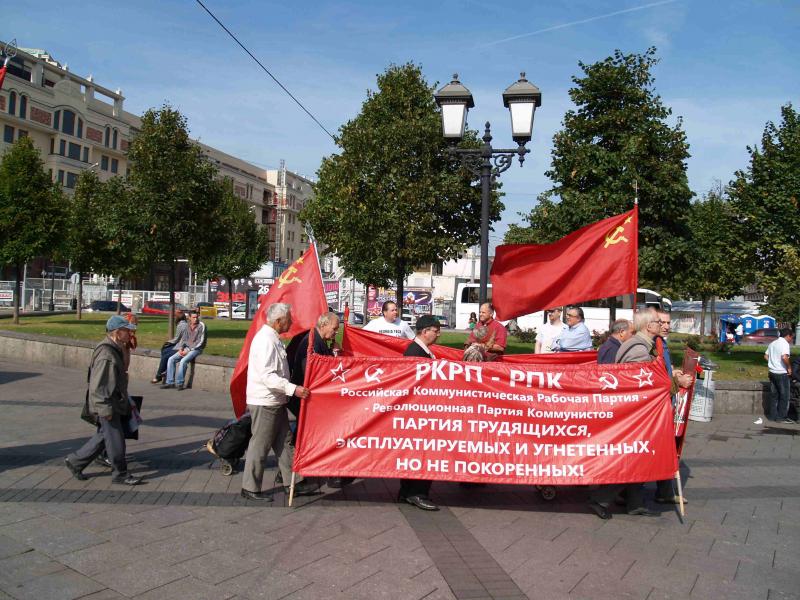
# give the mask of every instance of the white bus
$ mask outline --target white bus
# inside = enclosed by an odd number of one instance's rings
[[[479,283],[462,283],[457,286],[456,303],[456,329],[467,329],[470,314],[474,312],[477,316],[479,309]],[[590,331],[598,331],[602,332],[608,330],[610,312],[607,299],[601,299],[584,303],[580,305],[584,312],[586,324]],[[636,308],[652,307],[672,311],[672,301],[658,293],[649,289],[639,288],[636,295]],[[517,317],[516,321],[520,329],[527,330],[537,329],[547,320],[544,311],[537,312]],[[633,313],[631,302],[631,295],[617,296],[617,306],[616,315],[618,319],[632,319]],[[491,302],[491,284],[488,288],[489,299]]]

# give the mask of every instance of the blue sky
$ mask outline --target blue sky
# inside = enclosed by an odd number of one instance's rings
[[[791,101],[797,106],[800,87],[800,3],[788,0],[731,0],[724,2],[693,0],[561,0],[494,3],[476,0],[335,2],[314,1],[276,3],[252,0],[203,0],[206,4],[331,132],[357,114],[368,90],[375,88],[375,76],[391,63],[418,62],[430,83],[446,83],[455,71],[473,94],[476,106],[468,118],[473,129],[491,120],[496,146],[512,146],[508,113],[502,106],[501,93],[523,71],[543,92],[543,105],[537,112],[531,153],[522,168],[516,164],[502,176],[507,208],[491,239],[497,244],[507,226],[533,207],[537,195],[550,186],[543,172],[548,169],[553,136],[571,105],[567,93],[580,61],[590,63],[607,57],[617,48],[629,54],[656,45],[661,62],[655,69],[656,89],[675,117],[683,116],[692,156],[688,164],[690,187],[700,195],[716,181],[729,182],[735,170],[747,166],[746,146],[758,143],[766,121],[778,121],[780,106]],[[331,139],[290,100],[193,0],[116,2],[93,0],[74,2],[41,0],[37,3],[13,2],[2,8],[0,39],[16,38],[21,47],[45,48],[72,71],[124,92],[127,110],[138,113],[168,101],[186,114],[193,135],[211,145],[259,165],[275,167],[283,157],[291,170],[314,177],[322,157],[337,151]]]

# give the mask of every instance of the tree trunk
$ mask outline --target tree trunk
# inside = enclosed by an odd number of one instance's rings
[[[78,294],[77,299],[76,312],[78,320],[82,320],[82,303],[83,299],[82,292],[83,292],[82,287],[82,271],[79,271]]]
[[[170,304],[169,302],[170,312],[168,319],[169,325],[169,338],[172,339],[175,334],[175,263],[174,259],[170,259],[169,264],[169,284]]]
[[[228,286],[228,290],[229,302],[228,300],[229,308],[229,320],[233,320],[233,303],[232,294],[233,286],[231,278],[227,276]]]
[[[710,335],[716,339],[717,339],[718,335],[717,327],[716,310],[716,296],[711,296],[711,328]]]
[[[19,265],[18,264],[14,266],[15,274],[15,280],[13,293],[12,297],[13,297],[12,303],[13,303],[13,324],[19,324],[20,312],[20,279],[19,275],[20,271]]]
[[[117,307],[117,314],[120,315],[121,313],[121,309],[122,301],[121,303],[122,293],[122,277],[120,276],[119,275],[118,280]]]
[[[701,299],[701,315],[700,334],[701,338],[705,336],[705,324],[707,312],[708,302],[708,298],[704,296]]]
[[[403,314],[404,300],[404,269],[402,264],[398,264],[397,268],[396,283],[396,301],[401,314],[399,316],[402,321]]]

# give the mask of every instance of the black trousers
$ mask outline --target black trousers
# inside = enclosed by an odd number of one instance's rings
[[[427,497],[429,493],[432,484],[432,480],[410,479],[401,479],[401,484],[399,494],[402,497],[406,498],[412,496],[420,496]]]
[[[626,504],[626,510],[630,511],[644,506],[643,491],[642,483],[632,483],[630,484],[616,484],[602,485],[590,493],[589,500],[607,507],[613,502],[618,495],[624,495]]]
[[[120,416],[115,414],[110,421],[102,418],[95,434],[79,449],[68,457],[71,463],[81,471],[105,450],[112,465],[112,478],[119,479],[126,477],[128,473],[127,465],[125,456],[126,446],[124,433]]]

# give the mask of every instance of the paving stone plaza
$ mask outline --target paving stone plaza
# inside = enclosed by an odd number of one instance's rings
[[[90,465],[87,482],[74,480],[63,464],[63,456],[80,446],[93,431],[79,419],[87,372],[0,359],[0,599],[273,599],[523,599],[721,599],[766,600],[800,598],[800,425],[755,425],[753,415],[723,415],[708,423],[690,423],[682,468],[689,505],[683,520],[673,508],[651,504],[658,517],[632,517],[616,512],[612,520],[601,521],[586,509],[586,489],[562,488],[550,503],[530,486],[490,486],[466,489],[452,483],[434,483],[432,496],[444,509],[430,513],[394,503],[399,482],[392,480],[359,480],[340,491],[323,487],[319,495],[299,498],[291,509],[279,485],[272,504],[260,505],[240,499],[241,474],[225,477],[204,448],[205,440],[232,415],[228,397],[195,389],[179,393],[132,381],[131,393],[145,396],[140,440],[128,442],[131,471],[146,478],[147,484],[133,488],[111,485],[109,471]]]

